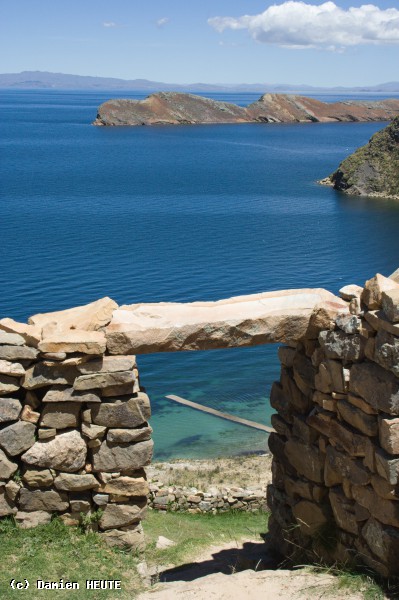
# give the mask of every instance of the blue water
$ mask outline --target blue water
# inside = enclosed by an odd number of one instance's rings
[[[386,124],[378,123],[275,125],[252,124],[178,127],[98,128],[91,126],[98,105],[111,96],[108,92],[10,91],[0,92],[1,158],[1,230],[0,315],[24,320],[32,313],[64,309],[108,295],[120,303],[207,300],[277,289],[323,286],[335,292],[345,283],[362,283],[377,272],[388,274],[398,267],[399,203],[387,200],[349,198],[314,182],[332,172],[341,160]],[[142,381],[153,400],[153,423],[157,458],[216,456],[267,448],[264,434],[172,404],[164,396],[174,394],[269,424],[268,392],[278,373],[275,346],[246,349],[144,356],[138,358]],[[212,96],[245,104],[254,101],[259,94],[227,95]]]

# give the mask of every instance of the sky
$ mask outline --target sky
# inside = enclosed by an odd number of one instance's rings
[[[146,79],[171,83],[284,83],[323,86],[347,86],[370,85],[399,80],[399,2],[392,0],[374,0],[370,2],[351,0],[322,1],[306,0],[171,0],[0,0],[0,73],[9,73],[35,70],[130,79]]]

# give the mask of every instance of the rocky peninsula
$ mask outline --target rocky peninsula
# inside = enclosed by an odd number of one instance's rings
[[[112,99],[99,106],[97,117],[93,124],[97,126],[175,125],[229,123],[256,123],[337,122],[364,121],[389,121],[399,114],[399,99],[375,101],[348,101],[328,103],[304,96],[280,94],[264,94],[255,102],[245,107],[192,94],[171,92],[153,93],[143,100]]]
[[[384,129],[374,134],[366,145],[358,149],[341,163],[336,171],[322,182],[348,194],[355,195],[381,197],[399,199],[399,117],[397,117]]]

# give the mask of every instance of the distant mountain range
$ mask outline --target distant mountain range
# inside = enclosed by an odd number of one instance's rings
[[[282,93],[296,92],[305,93],[329,92],[344,93],[399,93],[399,82],[390,82],[372,86],[350,87],[318,87],[306,85],[259,83],[251,84],[206,84],[202,83],[182,84],[176,84],[139,79],[129,80],[114,78],[85,76],[38,71],[25,71],[20,73],[12,73],[0,74],[0,88],[25,89],[59,89],[82,90],[114,90],[138,92],[167,91],[192,92],[256,92],[263,93],[267,92]]]

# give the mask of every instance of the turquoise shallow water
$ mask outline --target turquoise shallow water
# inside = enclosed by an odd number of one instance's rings
[[[325,287],[336,292],[343,283],[361,283],[377,271],[388,274],[398,266],[399,203],[381,200],[349,198],[314,183],[335,169],[339,162],[385,124],[375,123],[283,125],[231,125],[153,128],[92,128],[98,104],[110,96],[105,92],[5,91],[1,93],[0,196],[1,232],[0,315],[25,320],[31,313],[63,309],[108,295],[120,303],[207,300],[276,289],[304,287]],[[153,423],[157,458],[214,456],[265,449],[265,435],[170,403],[164,395],[174,394],[269,424],[268,393],[278,371],[275,346],[254,348],[138,357],[142,380],[153,400]],[[244,104],[256,100],[256,94],[223,98]]]

